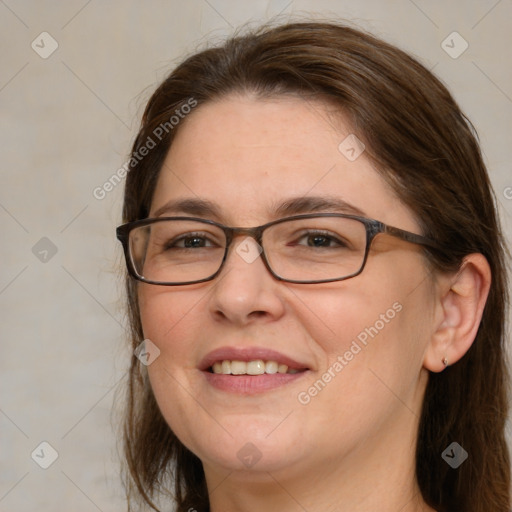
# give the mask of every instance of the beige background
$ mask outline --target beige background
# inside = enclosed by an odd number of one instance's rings
[[[193,51],[207,40],[218,40],[246,21],[260,22],[280,13],[283,18],[310,13],[318,17],[349,19],[411,52],[443,79],[478,129],[510,241],[511,237],[512,191],[512,67],[510,62],[512,1],[340,0],[257,0],[123,1],[75,0],[66,2],[0,0],[0,113],[1,167],[0,209],[0,285],[1,339],[0,436],[1,442],[0,511],[119,511],[124,509],[112,427],[114,398],[122,393],[123,375],[131,355],[123,348],[125,319],[122,307],[122,286],[117,274],[121,259],[113,230],[120,220],[122,184],[99,200],[92,195],[125,161],[143,106],[156,84],[183,55]],[[58,452],[58,459],[43,471],[30,456],[43,440]],[[470,46],[455,60],[442,49],[441,42],[456,30]],[[31,42],[42,55],[52,49],[49,36],[37,37],[45,30],[58,44],[58,49],[44,60],[31,46]],[[50,461],[50,448],[37,448],[34,459]]]

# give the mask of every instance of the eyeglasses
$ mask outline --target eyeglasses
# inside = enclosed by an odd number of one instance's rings
[[[119,226],[116,231],[117,237],[123,245],[128,270],[131,276],[142,282],[158,285],[172,286],[199,283],[214,279],[221,271],[235,236],[245,235],[254,239],[260,246],[253,246],[261,253],[261,257],[268,270],[276,279],[291,283],[310,284],[340,281],[357,276],[363,271],[373,239],[381,232],[408,242],[439,250],[439,246],[429,238],[387,225],[379,221],[346,214],[320,213],[300,215],[279,219],[257,227],[248,228],[228,227],[214,221],[190,217],[167,217],[139,220]],[[245,259],[243,252],[237,247],[236,252]]]

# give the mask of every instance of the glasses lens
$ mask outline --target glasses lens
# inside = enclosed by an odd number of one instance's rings
[[[315,281],[340,279],[358,273],[363,263],[366,246],[366,229],[363,223],[354,219],[338,217],[316,217],[312,218],[291,220],[276,224],[270,227],[264,232],[263,243],[269,264],[275,274],[286,280],[297,281]]]
[[[139,276],[147,280],[159,283],[186,283],[206,279],[218,271],[225,253],[226,239],[223,231],[216,226],[196,221],[168,220],[163,220],[148,225],[135,228],[130,233],[129,243],[130,257],[136,272]]]

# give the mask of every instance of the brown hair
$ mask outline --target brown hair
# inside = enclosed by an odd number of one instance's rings
[[[466,254],[481,253],[488,259],[493,277],[490,292],[476,339],[464,358],[441,373],[430,373],[419,427],[416,457],[416,474],[424,501],[439,512],[505,512],[510,510],[510,478],[509,455],[504,435],[508,401],[508,380],[504,346],[507,287],[505,267],[506,252],[497,217],[495,201],[474,130],[442,83],[417,61],[399,49],[354,28],[332,23],[303,22],[263,28],[231,38],[220,47],[207,49],[188,58],[169,75],[149,100],[132,151],[132,168],[127,175],[123,216],[126,222],[148,217],[158,174],[180,123],[167,131],[158,146],[141,159],[138,152],[155,130],[192,98],[200,105],[232,93],[251,93],[261,97],[290,94],[327,100],[337,105],[364,143],[369,157],[419,221],[424,234],[438,241],[446,250],[441,253],[426,253],[433,269],[455,271]],[[134,356],[131,363],[124,433],[129,495],[157,508],[154,501],[172,481],[178,511],[209,509],[207,488],[200,460],[180,443],[161,415],[144,371]],[[137,282],[127,277],[128,308],[131,324],[133,349],[143,338],[137,300]],[[453,470],[440,455],[455,440],[470,454],[467,462]]]

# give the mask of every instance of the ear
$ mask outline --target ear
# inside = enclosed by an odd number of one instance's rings
[[[462,358],[472,345],[477,333],[491,284],[491,273],[489,265],[485,257],[481,254],[474,253],[465,257],[457,274],[442,275],[438,280],[436,288],[435,321],[433,334],[424,356],[424,367],[433,372],[440,372],[448,365],[452,365]]]

